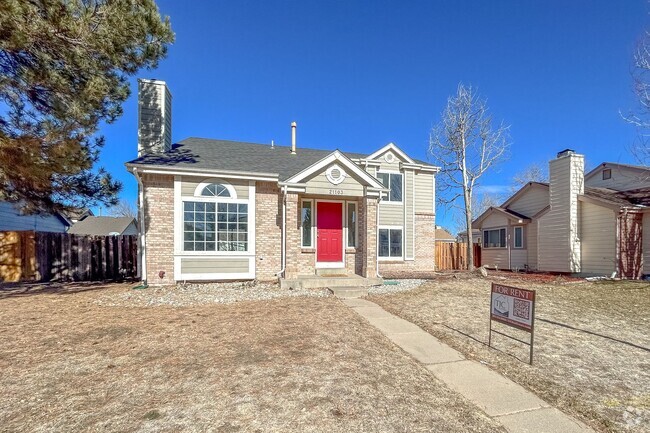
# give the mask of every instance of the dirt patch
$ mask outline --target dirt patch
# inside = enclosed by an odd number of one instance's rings
[[[46,292],[37,295],[9,297],[0,301],[1,320],[0,325],[0,387],[4,404],[0,405],[0,431],[62,432],[77,431],[99,431],[338,432],[382,431],[387,432],[504,432],[500,426],[448,388],[334,297],[307,298],[302,297],[185,307],[110,307],[99,304],[97,299],[121,294],[129,287],[117,285],[63,296]]]
[[[372,300],[391,312],[417,324],[473,359],[480,360],[534,392],[550,403],[575,415],[602,432],[650,432],[650,290],[650,284],[638,282],[600,282],[594,283],[554,276],[500,273],[487,279],[477,278],[464,273],[456,277],[447,275],[424,284],[414,291],[391,295],[371,296]],[[537,290],[537,299],[534,366],[527,365],[527,347],[493,334],[494,349],[487,348],[490,287],[491,281]],[[526,340],[527,334],[496,323],[495,328]]]

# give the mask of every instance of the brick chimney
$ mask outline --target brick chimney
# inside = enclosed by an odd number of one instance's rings
[[[146,154],[167,152],[171,149],[172,139],[172,133],[171,129],[172,125],[172,96],[164,81],[152,79],[138,79],[138,157]]]
[[[556,159],[549,161],[549,178],[550,210],[543,218],[539,232],[539,249],[545,253],[539,255],[539,268],[548,271],[576,273],[580,272],[581,256],[581,248],[579,234],[578,195],[584,194],[584,157],[569,148],[558,153]]]

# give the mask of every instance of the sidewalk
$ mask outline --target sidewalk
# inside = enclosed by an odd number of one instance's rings
[[[519,385],[479,363],[467,359],[460,353],[440,341],[414,324],[391,314],[372,302],[362,299],[343,299],[342,301],[378,329],[391,340],[423,365],[450,388],[458,392],[482,409],[487,415],[497,420],[511,433],[579,433],[594,432],[589,427],[556,409]]]

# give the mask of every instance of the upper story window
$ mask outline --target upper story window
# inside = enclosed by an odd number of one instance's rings
[[[603,169],[602,172],[602,179],[605,180],[611,179],[611,169]]]
[[[402,192],[403,178],[402,174],[398,173],[384,173],[380,172],[377,176],[384,186],[389,189],[389,194],[385,201],[394,202],[402,202]]]

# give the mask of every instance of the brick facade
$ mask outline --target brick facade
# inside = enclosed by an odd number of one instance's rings
[[[145,252],[146,262],[146,279],[148,284],[153,285],[174,284],[174,175],[162,175],[144,174],[141,179],[144,186],[144,196],[146,248]],[[164,273],[163,278],[159,276]]]
[[[281,258],[282,228],[282,194],[276,182],[256,182],[256,196],[255,200],[256,204],[256,279],[264,281],[277,280],[276,274],[281,270],[282,265]]]

